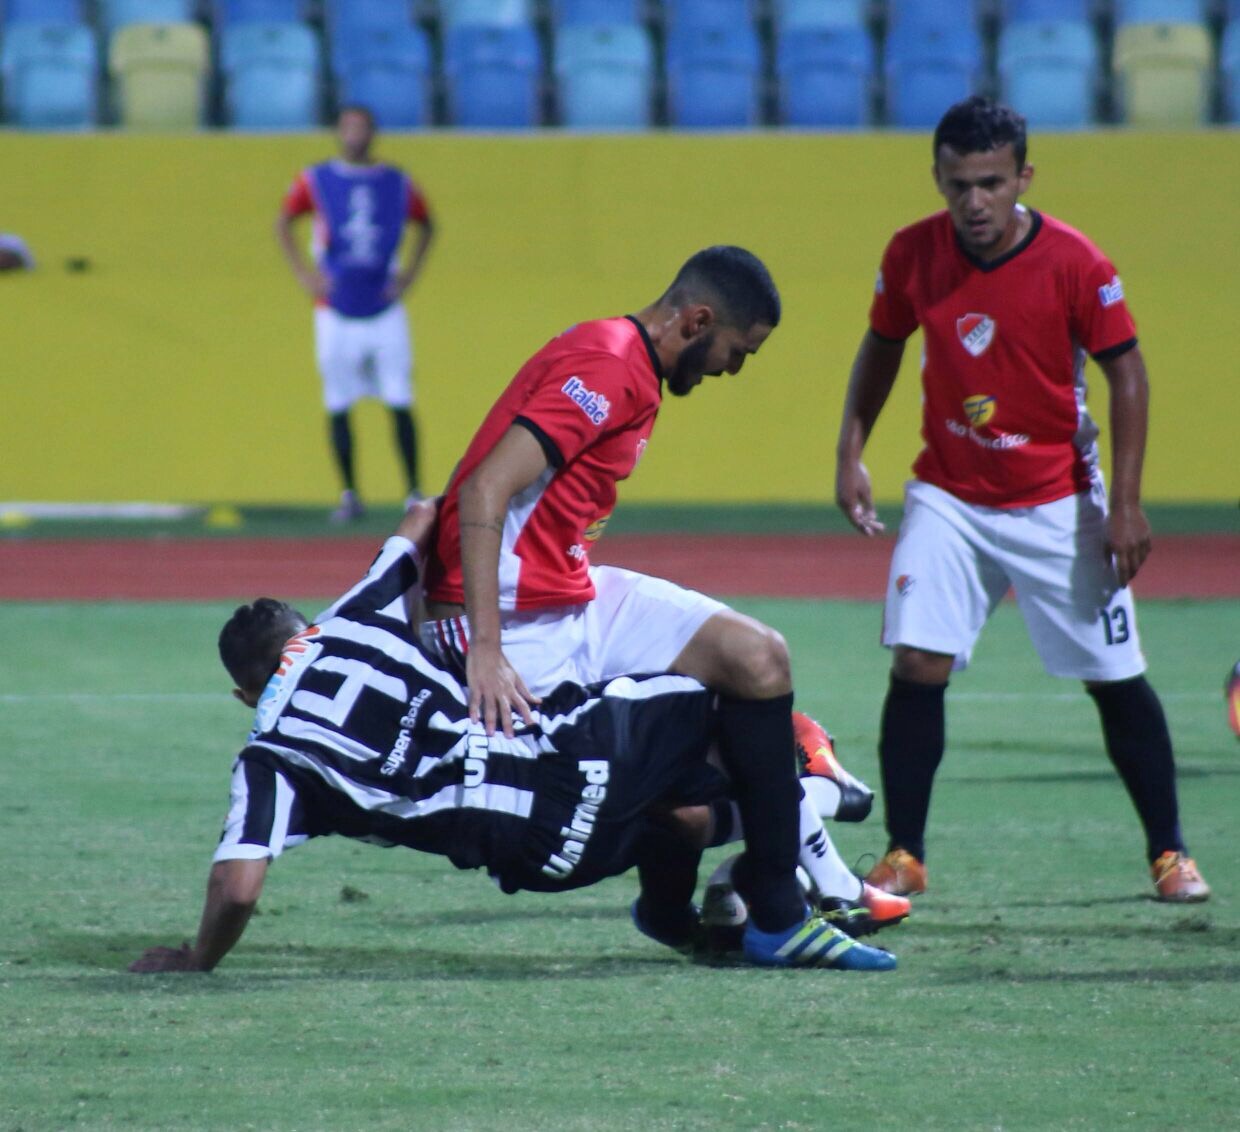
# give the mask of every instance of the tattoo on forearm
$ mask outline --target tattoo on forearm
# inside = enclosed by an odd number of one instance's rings
[[[460,528],[472,527],[491,531],[503,535],[504,524],[501,518],[479,521],[466,521],[462,520],[459,524]]]

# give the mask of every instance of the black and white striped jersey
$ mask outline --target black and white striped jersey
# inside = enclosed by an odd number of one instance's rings
[[[559,886],[577,867],[586,844],[558,834],[565,822],[592,826],[597,817],[623,822],[682,782],[687,766],[701,764],[711,724],[709,697],[697,682],[676,676],[624,677],[594,689],[565,684],[545,699],[533,728],[514,718],[515,737],[487,736],[481,724],[470,724],[465,688],[422,648],[406,612],[407,593],[417,594],[418,572],[411,543],[397,536],[387,541],[363,580],[286,645],[278,669],[261,696],[249,741],[234,767],[232,803],[215,859],[271,857],[314,836],[335,833],[387,845],[401,845],[446,855],[460,868],[486,867],[499,877],[514,870],[514,857],[556,859],[543,874]],[[546,827],[533,837],[531,824]]]

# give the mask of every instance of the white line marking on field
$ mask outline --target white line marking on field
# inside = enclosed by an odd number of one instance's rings
[[[64,702],[189,702],[227,699],[226,694],[217,692],[210,693],[182,692],[159,692],[143,693],[135,692],[113,693],[75,692],[50,692],[52,693],[0,694],[0,703],[10,704]]]
[[[947,692],[947,698],[952,700],[982,702],[1019,702],[1024,701],[1085,702],[1088,696],[1082,691],[1067,693],[1035,692]],[[1167,692],[1159,693],[1159,698],[1165,701],[1188,702],[1208,702],[1225,698],[1221,689],[1217,692],[1197,691]]]

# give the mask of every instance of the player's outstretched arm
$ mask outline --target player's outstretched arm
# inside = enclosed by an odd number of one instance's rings
[[[835,493],[837,504],[853,526],[869,538],[885,529],[876,512],[869,473],[861,459],[865,445],[896,380],[904,350],[904,342],[887,340],[867,331],[857,352],[850,375],[837,446]]]
[[[1125,586],[1134,578],[1148,556],[1152,544],[1150,527],[1141,505],[1141,482],[1148,424],[1149,387],[1147,373],[1139,347],[1134,347],[1117,357],[1099,362],[1110,388],[1110,412],[1112,467],[1107,536],[1107,551],[1112,557],[1120,586]]]
[[[257,860],[238,859],[215,862],[210,872],[204,906],[196,942],[192,947],[187,942],[178,948],[158,947],[149,949],[129,966],[130,972],[141,973],[211,971],[242,936],[261,893],[268,865],[266,858]]]
[[[493,734],[497,725],[509,736],[513,735],[512,714],[515,710],[527,724],[533,724],[531,705],[538,702],[502,653],[498,579],[499,561],[505,521],[511,499],[530,485],[548,468],[547,458],[535,437],[524,427],[512,426],[459,489],[459,514],[462,572],[470,640],[466,663],[466,680],[470,695],[470,719],[483,721],[488,734]]]

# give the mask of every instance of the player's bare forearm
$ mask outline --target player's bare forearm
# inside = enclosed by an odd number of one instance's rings
[[[885,340],[867,331],[857,352],[850,375],[837,446],[835,493],[837,504],[853,526],[869,537],[884,529],[874,508],[870,478],[861,458],[866,443],[896,380],[903,354],[904,343]]]
[[[1107,551],[1112,557],[1120,585],[1126,585],[1137,573],[1148,556],[1152,543],[1150,527],[1141,505],[1141,483],[1148,425],[1148,377],[1140,350],[1136,347],[1119,356],[1100,363],[1110,388],[1110,422],[1112,434],[1112,468],[1107,541]]]
[[[130,966],[129,970],[138,973],[211,971],[240,939],[248,923],[261,892],[268,864],[267,859],[222,861],[214,864],[209,875],[205,902],[195,945],[184,944],[179,948],[158,947],[149,949]]]

